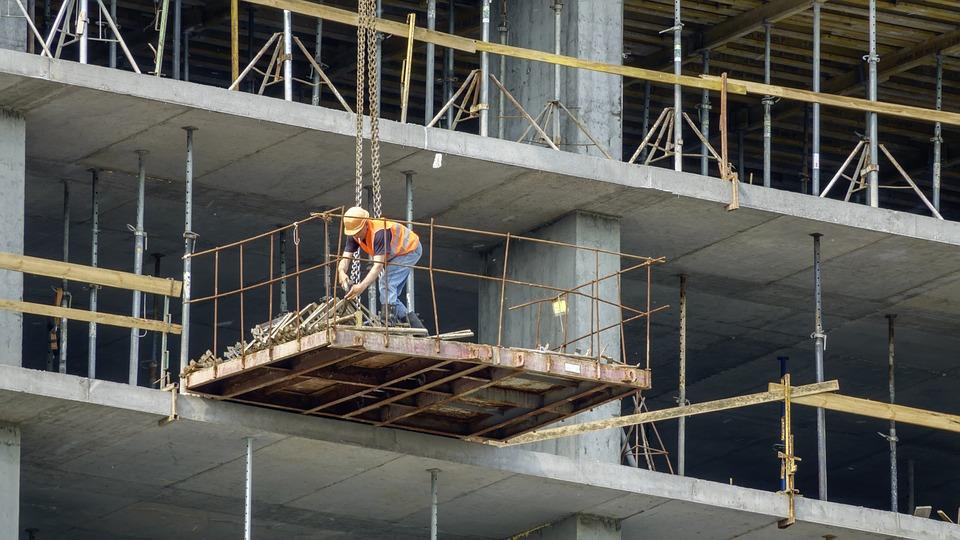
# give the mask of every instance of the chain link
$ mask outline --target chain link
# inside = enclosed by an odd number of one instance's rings
[[[379,42],[375,26],[376,0],[358,0],[357,52],[356,121],[355,206],[362,206],[363,186],[363,118],[365,90],[369,88],[369,112],[371,127],[371,171],[373,198],[372,217],[382,217],[379,133],[379,99],[377,57]],[[360,250],[354,253],[353,263],[351,267],[351,282],[359,283],[361,266],[359,260]]]

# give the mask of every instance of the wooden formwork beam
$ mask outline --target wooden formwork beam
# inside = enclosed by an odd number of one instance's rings
[[[76,320],[114,326],[160,332],[166,332],[179,335],[183,328],[179,325],[155,320],[98,312],[93,312],[88,310],[4,299],[0,299],[0,310],[5,310],[56,318],[63,318],[71,320]]]
[[[508,446],[572,436],[595,431],[618,428],[731,409],[784,400],[784,394],[782,390],[777,391],[773,390],[672,408],[646,412],[554,428],[538,430],[501,442],[489,442],[498,446]],[[794,387],[791,396],[808,396],[837,391],[840,387],[836,380]]]
[[[141,275],[120,271],[10,253],[0,252],[0,269],[73,281],[173,297],[180,296],[182,283],[172,279]]]

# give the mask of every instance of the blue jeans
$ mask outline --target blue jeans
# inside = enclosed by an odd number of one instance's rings
[[[415,265],[422,256],[422,246],[418,244],[416,250],[407,254],[394,257],[388,261],[379,279],[379,287],[381,302],[390,305],[391,314],[395,314],[398,319],[405,319],[409,310],[399,299],[400,291],[404,289],[413,269],[409,267]]]

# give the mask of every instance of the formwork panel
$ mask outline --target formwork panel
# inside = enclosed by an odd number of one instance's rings
[[[338,326],[185,374],[186,390],[212,398],[287,410],[293,412],[475,440],[504,440],[650,387],[650,371],[641,368],[583,356],[391,334],[373,329]]]

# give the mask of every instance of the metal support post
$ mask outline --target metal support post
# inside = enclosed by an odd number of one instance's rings
[[[284,58],[283,62],[284,72],[284,99],[287,101],[293,101],[293,78],[292,45],[292,13],[288,10],[283,10],[283,42]]]
[[[908,499],[908,513],[912,516],[916,508],[915,503],[916,496],[915,475],[915,462],[913,458],[907,460]]]
[[[151,353],[150,357],[152,364],[157,364],[160,366],[159,377],[155,377],[152,373],[148,383],[150,387],[154,387],[155,383],[160,389],[170,382],[166,378],[166,364],[164,360],[166,349],[165,343],[161,346],[160,340],[157,332],[153,332],[152,336]],[[169,298],[165,296],[164,295],[152,295],[152,319],[166,321],[168,314],[168,310]],[[153,252],[154,266],[153,277],[160,277],[161,273],[161,261],[163,254]],[[164,309],[161,312],[160,305],[161,301],[164,305]]]
[[[738,145],[738,170],[741,178],[746,179],[745,158],[745,133],[743,129],[737,131]]]
[[[820,103],[812,103],[812,148],[811,191],[813,195],[820,195]],[[812,90],[820,93],[821,79],[821,12],[822,0],[815,0],[813,6],[813,79]]]
[[[92,238],[91,243],[91,267],[98,267],[99,220],[100,193],[99,188],[99,169],[91,169],[92,179],[91,229]],[[96,322],[90,322],[88,328],[88,366],[87,377],[93,380],[96,376],[96,358],[97,326]],[[97,306],[99,285],[91,284],[89,296],[90,312],[97,312]]]
[[[286,238],[285,230],[279,231],[279,271],[280,275],[279,290],[280,313],[285,313],[288,311],[287,292],[287,285]]]
[[[133,229],[135,243],[134,248],[134,274],[141,275],[142,271],[143,255],[145,247],[144,236],[145,179],[146,181],[145,162],[146,150],[137,150],[138,164],[136,223]],[[132,385],[138,385],[140,330],[133,327],[130,331],[130,337],[128,383]],[[142,292],[133,290],[132,297],[132,309],[131,316],[136,317],[141,317]]]
[[[315,35],[315,44],[314,59],[318,66],[322,66],[322,41],[323,19],[318,18],[316,22]],[[322,83],[319,72],[315,71],[312,79],[313,85],[311,103],[314,106],[319,106],[321,102],[321,97]]]
[[[679,401],[678,405],[682,407],[687,405],[686,392],[686,340],[687,306],[686,292],[687,276],[682,274],[680,276],[680,289],[679,312],[680,321],[679,328]],[[681,476],[685,476],[685,416],[679,417],[678,432],[677,461],[677,474]]]
[[[876,112],[868,112],[868,131],[870,155],[871,162],[868,169],[869,205],[873,207],[879,207],[878,152],[878,117]],[[869,0],[869,52],[866,59],[869,67],[869,77],[868,100],[877,102],[877,66],[879,59],[877,52],[877,17],[876,0]]]
[[[815,317],[815,328],[812,336],[815,340],[815,360],[816,382],[824,382],[824,356],[826,337],[823,330],[822,309],[821,243],[822,233],[813,233],[814,245]],[[823,501],[827,501],[827,475],[825,429],[825,418],[824,409],[817,407],[817,447],[819,499]]]
[[[554,52],[557,56],[561,54],[562,13],[563,3],[559,0],[554,0],[553,6],[555,23],[554,32]],[[561,68],[560,64],[554,64],[554,90],[553,99],[556,104],[560,104],[561,88]],[[553,115],[553,131],[552,135],[554,144],[559,146],[561,141],[560,128],[560,115],[559,106]]]
[[[434,109],[435,61],[435,45],[431,42],[426,44],[425,96],[424,115],[424,125],[428,124],[434,115]],[[433,31],[436,27],[436,0],[428,0],[427,5],[427,29]]]
[[[413,203],[414,205],[413,188],[413,181],[414,171],[405,171],[406,207],[406,219],[408,223],[412,223],[414,218]],[[406,286],[406,303],[409,312],[415,312],[415,283],[416,269],[411,269]],[[413,225],[408,225],[411,229]]]
[[[709,130],[710,124],[710,112],[711,108],[709,90],[704,89],[702,93],[701,111],[700,115],[701,125],[701,131],[704,141],[701,147],[701,175],[706,176],[709,174],[709,161],[708,142],[710,138]],[[709,72],[710,51],[708,49],[703,51],[703,74],[708,76]]]
[[[117,68],[117,45],[116,40],[111,40],[109,44],[109,68]],[[117,21],[117,0],[110,0],[110,16],[112,20]]]
[[[772,128],[771,109],[774,101],[772,96],[765,96],[762,101],[764,114],[763,123],[763,183],[764,187],[771,187],[771,164],[772,142]],[[771,31],[772,25],[765,21],[764,24],[765,42],[764,55],[764,84],[770,85],[771,81]]]
[[[650,118],[650,100],[651,86],[650,81],[644,81],[644,94],[642,120],[642,131],[645,137],[649,130]],[[640,163],[645,161],[648,149],[645,146],[641,153],[639,159]]]
[[[941,146],[943,141],[942,136],[942,127],[940,122],[936,122],[934,128],[934,136],[932,140],[934,144],[932,189],[933,205],[936,210],[940,211],[941,173]],[[939,52],[936,56],[936,90],[935,107],[937,111],[942,110],[943,65],[943,56]]]
[[[69,262],[70,217],[70,193],[69,184],[64,179],[63,212],[63,262]],[[61,373],[67,373],[68,318],[62,317],[60,323],[59,365],[57,370]],[[69,307],[68,279],[62,279],[62,290],[63,292],[61,304],[62,307]]]
[[[444,103],[448,102],[453,98],[454,88],[453,82],[454,76],[454,48],[448,48],[446,54],[446,60],[444,68]],[[455,4],[454,0],[448,0],[448,34],[455,34]],[[447,110],[446,119],[446,125],[447,129],[452,129],[454,116],[452,107]]]
[[[888,439],[890,451],[890,507],[892,512],[898,512],[898,485],[897,462],[897,447],[896,420],[890,420],[889,434]],[[888,363],[889,385],[889,396],[891,405],[895,404],[895,324],[896,314],[889,314],[885,316],[888,320]]]
[[[176,80],[181,80],[181,68],[182,54],[181,50],[182,26],[182,0],[174,0],[173,43],[173,57],[172,78]]]
[[[183,128],[187,135],[187,150],[185,168],[185,212],[183,274],[181,318],[180,370],[186,367],[189,361],[190,313],[190,307],[192,272],[192,260],[190,256],[192,254],[194,241],[196,236],[192,229],[193,161],[193,146],[194,134],[197,128],[188,126]]]
[[[508,29],[508,24],[506,4],[506,0],[500,0],[501,10],[501,19],[498,28],[500,39],[500,45],[507,45]],[[498,138],[505,139],[505,101],[504,96],[498,94]],[[506,55],[499,55],[499,80],[504,83],[506,75]]]
[[[675,171],[682,171],[683,154],[682,123],[683,125],[682,112],[682,87],[678,84],[674,84],[674,142],[674,167]],[[682,75],[682,30],[681,7],[681,0],[674,0],[674,25],[673,29],[674,45],[674,75],[678,77]]]
[[[182,75],[184,81],[190,81],[190,33],[186,31],[183,35],[183,70]]]
[[[79,62],[82,64],[88,64],[89,24],[89,13],[88,0],[79,0],[79,10],[77,22],[79,37]]]
[[[246,447],[245,501],[244,524],[244,536],[245,540],[252,540],[252,489],[253,441],[252,437],[245,437]]]
[[[479,120],[480,124],[479,133],[481,137],[488,137],[489,110],[489,53],[485,51],[481,53],[480,110],[480,116]],[[482,40],[489,43],[490,25],[490,0],[483,0],[482,9]]]
[[[431,505],[430,538],[432,540],[437,540],[438,536],[438,477],[440,470],[438,469],[429,469],[431,477]]]

